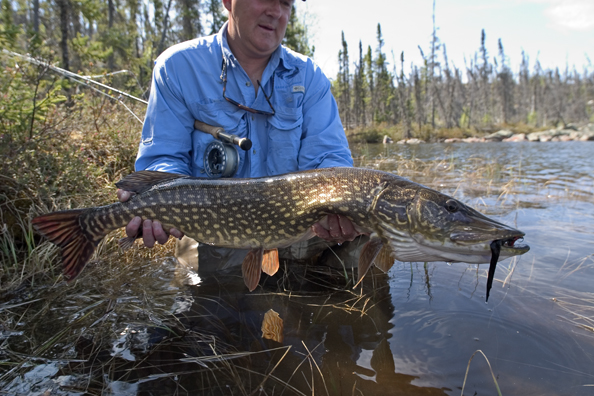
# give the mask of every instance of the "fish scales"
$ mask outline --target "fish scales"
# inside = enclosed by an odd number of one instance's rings
[[[165,229],[176,227],[187,235],[204,243],[224,247],[243,248],[288,246],[301,238],[313,224],[329,213],[342,214],[359,223],[364,227],[370,224],[366,213],[373,199],[373,187],[381,182],[376,178],[365,178],[366,171],[354,168],[345,168],[340,171],[330,172],[315,171],[287,177],[283,176],[256,179],[216,180],[186,178],[160,185],[139,194],[128,202],[109,205],[90,210],[82,218],[96,237],[126,225],[134,216],[161,221]],[[352,183],[356,180],[362,183]]]
[[[176,228],[202,243],[225,247],[251,250],[242,265],[243,276],[250,291],[258,285],[261,269],[271,276],[278,270],[278,256],[276,249],[313,237],[312,225],[325,219],[328,214],[339,214],[351,219],[358,232],[370,234],[370,241],[364,246],[359,259],[359,282],[373,264],[384,271],[389,270],[395,259],[403,261],[439,261],[495,264],[499,260],[527,252],[530,247],[514,244],[524,233],[488,218],[464,204],[446,195],[390,173],[360,168],[327,168],[252,179],[206,179],[149,171],[135,172],[115,184],[120,188],[137,193],[129,201],[100,207],[57,212],[35,217],[32,222],[36,229],[61,248],[65,275],[73,280],[86,264],[100,240],[112,230],[126,226],[135,216],[160,221],[165,229]],[[498,257],[490,248],[497,245]]]

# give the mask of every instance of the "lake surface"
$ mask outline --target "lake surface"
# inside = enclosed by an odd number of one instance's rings
[[[103,394],[150,395],[180,394],[337,395],[460,395],[467,371],[464,395],[497,395],[496,386],[486,359],[476,351],[484,352],[503,395],[594,395],[594,142],[552,142],[548,143],[503,143],[395,145],[364,145],[352,147],[356,165],[392,171],[453,196],[500,221],[526,232],[525,241],[532,248],[526,255],[499,262],[488,304],[484,298],[488,265],[397,262],[387,274],[376,271],[366,277],[361,288],[344,287],[352,273],[330,268],[295,267],[265,280],[257,290],[248,294],[238,269],[197,279],[195,273],[180,271],[175,259],[165,258],[138,266],[142,274],[113,292],[115,301],[130,308],[114,321],[110,351],[96,351],[79,340],[70,355],[73,360],[66,365],[57,359],[42,367],[38,377],[54,379],[87,381]],[[282,342],[262,338],[262,320],[272,308],[284,322]],[[84,371],[90,357],[112,363],[99,386]],[[91,293],[70,302],[74,305],[92,304]],[[11,390],[34,389],[16,381],[6,388]],[[57,316],[46,323],[59,323]]]

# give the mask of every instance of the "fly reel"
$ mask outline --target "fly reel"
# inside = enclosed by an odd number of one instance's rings
[[[249,150],[252,146],[251,140],[247,138],[241,138],[235,135],[225,133],[223,128],[212,126],[196,120],[194,124],[194,128],[203,132],[210,134],[216,139],[207,146],[204,155],[204,168],[206,173],[209,178],[231,177],[235,175],[239,166],[239,155],[236,146],[238,146],[245,151]]]
[[[239,157],[238,152],[234,145],[222,142],[218,140],[214,140],[207,147],[204,154],[204,168],[208,178],[233,177],[237,171],[239,163]]]

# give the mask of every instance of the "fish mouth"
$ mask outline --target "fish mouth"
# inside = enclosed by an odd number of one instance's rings
[[[518,236],[518,235],[510,237],[500,239],[496,239],[491,243],[497,243],[501,246],[501,251],[506,255],[508,255],[504,253],[508,253],[512,255],[518,255],[523,254],[529,251],[530,247],[528,245],[521,243],[517,242],[523,242],[523,234]]]
[[[502,233],[500,229],[494,233],[492,229],[485,232],[481,230],[477,230],[473,232],[461,231],[450,233],[450,240],[455,244],[462,246],[481,245],[486,246],[496,242],[501,246],[501,254],[506,257],[523,254],[529,251],[530,249],[528,245],[522,243],[523,241],[524,233],[510,227],[505,227],[508,229]]]

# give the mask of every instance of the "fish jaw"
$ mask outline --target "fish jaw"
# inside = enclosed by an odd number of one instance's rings
[[[471,264],[482,264],[490,262],[492,255],[490,246],[492,242],[501,241],[501,249],[498,261],[501,261],[511,257],[524,254],[530,250],[529,246],[515,243],[521,236],[514,236],[507,238],[489,239],[467,243],[459,243],[451,239],[444,241],[439,241],[425,237],[424,235],[417,234],[410,237],[417,245],[419,257],[425,255],[432,258],[432,260],[417,260],[420,261],[435,261],[458,262],[463,262]],[[520,231],[519,234],[524,235]]]

